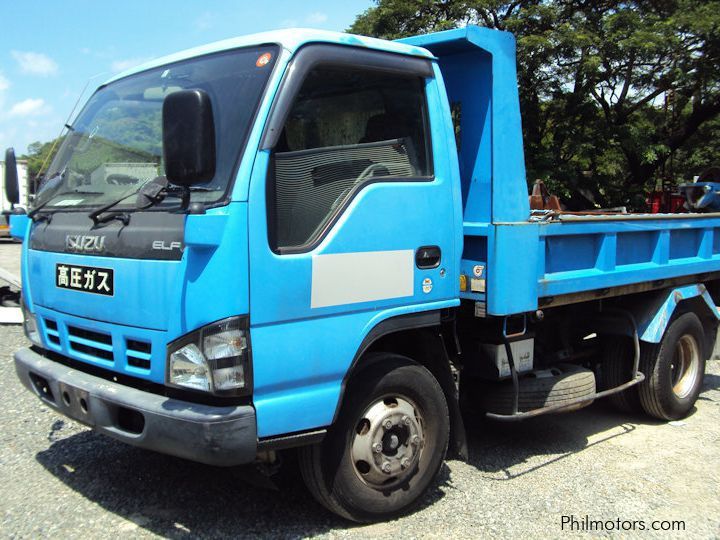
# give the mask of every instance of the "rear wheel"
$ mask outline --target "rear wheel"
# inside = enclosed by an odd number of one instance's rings
[[[649,415],[664,420],[671,420],[683,418],[692,410],[701,390],[705,367],[705,356],[703,348],[705,340],[703,327],[698,317],[693,313],[685,313],[674,320],[667,329],[660,344],[643,347],[641,358],[641,370],[647,378],[639,387],[639,396],[643,408]]]
[[[631,381],[635,354],[632,340],[622,336],[607,336],[605,340],[602,355],[602,363],[599,370],[598,383],[600,390],[607,390]],[[622,412],[636,413],[642,411],[637,385],[633,386],[621,392],[608,396],[607,400],[613,407]]]
[[[447,403],[438,382],[428,370],[406,358],[395,355],[383,355],[352,382],[337,420],[322,443],[300,449],[299,460],[304,481],[315,498],[330,510],[352,521],[368,522],[388,519],[410,510],[429,486],[437,474],[444,459],[449,437],[449,419]]]

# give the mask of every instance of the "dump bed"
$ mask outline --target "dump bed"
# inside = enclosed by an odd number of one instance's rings
[[[484,226],[465,223],[465,248],[461,271],[467,278],[467,286],[460,296],[480,302],[479,309],[486,309],[489,314],[500,315],[524,312],[548,306],[564,304],[686,283],[716,279],[720,273],[720,214],[628,215],[614,217],[602,216],[567,216],[555,221],[496,224]]]
[[[529,207],[517,84],[514,37],[509,33],[477,27],[469,27],[402,40],[428,49],[435,55],[443,78],[456,129],[464,224],[464,245],[461,269],[461,297],[475,301],[477,314],[505,315],[530,311],[545,306],[581,301],[686,282],[707,280],[720,270],[720,214],[646,214],[533,216]]]

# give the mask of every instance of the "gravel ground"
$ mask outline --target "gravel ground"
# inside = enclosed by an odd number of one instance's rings
[[[115,538],[119,535],[141,538],[157,537],[325,536],[330,537],[534,537],[599,536],[603,533],[569,533],[561,529],[562,516],[608,520],[662,520],[685,520],[685,532],[674,537],[719,538],[720,530],[720,361],[709,362],[705,386],[696,410],[686,421],[663,424],[611,412],[600,404],[563,416],[546,417],[516,425],[480,424],[470,431],[470,461],[448,460],[439,480],[416,513],[392,522],[361,527],[350,525],[326,512],[305,491],[296,468],[290,461],[272,486],[251,468],[217,469],[129,447],[96,434],[46,408],[16,381],[10,353],[26,343],[19,326],[0,327],[0,402],[5,413],[0,441],[0,536],[12,538],[57,537]],[[635,537],[664,536],[648,531],[631,533]]]

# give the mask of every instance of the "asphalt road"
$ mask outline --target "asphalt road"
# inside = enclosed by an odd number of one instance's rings
[[[470,430],[470,461],[449,460],[418,511],[396,521],[368,526],[355,526],[331,515],[310,498],[291,459],[272,484],[252,468],[218,469],[129,447],[94,433],[48,409],[18,383],[12,364],[12,352],[26,343],[19,326],[0,326],[0,406],[3,413],[0,435],[0,537],[111,538],[119,537],[228,538],[263,536],[286,537],[380,537],[385,538],[444,537],[595,537],[613,533],[570,531],[561,524],[572,516],[580,527],[585,519],[608,521],[641,521],[649,529],[655,520],[684,522],[684,532],[666,533],[636,529],[628,534],[634,537],[720,538],[720,360],[709,362],[704,387],[695,412],[684,421],[667,424],[612,412],[599,403],[576,413],[540,418],[516,425],[480,423]]]
[[[16,276],[20,277],[20,258],[21,244],[13,242],[14,241],[0,237],[0,267]]]

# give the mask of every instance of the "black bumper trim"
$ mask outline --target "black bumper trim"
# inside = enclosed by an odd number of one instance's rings
[[[16,372],[22,383],[46,404],[61,413],[92,428],[98,432],[135,446],[211,465],[232,466],[255,461],[258,446],[255,409],[250,405],[222,406],[203,405],[157,395],[103,379],[53,361],[25,347],[14,354]],[[45,384],[48,392],[42,390]]]
[[[258,443],[258,451],[280,450],[314,444],[322,441],[328,432],[326,428],[308,431],[268,437],[260,439]]]

